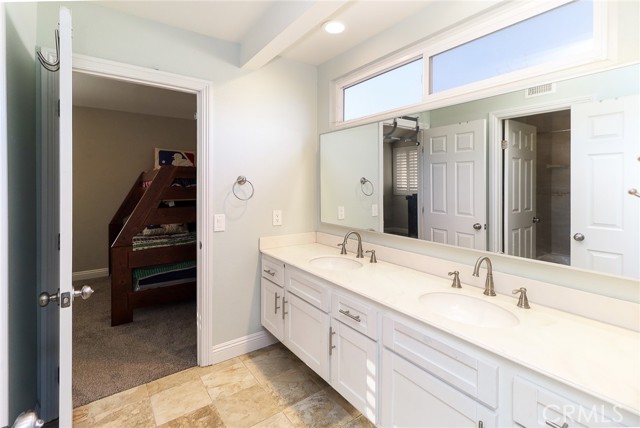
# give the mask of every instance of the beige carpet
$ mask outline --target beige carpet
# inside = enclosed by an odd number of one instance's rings
[[[85,284],[91,285],[95,292],[90,299],[73,306],[73,396],[74,408],[118,392],[123,391],[196,365],[196,301],[192,300],[138,309],[134,313],[134,322],[114,327],[110,327],[110,278],[102,278],[93,280],[73,282],[76,289]]]

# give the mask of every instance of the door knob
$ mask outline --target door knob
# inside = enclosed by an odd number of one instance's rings
[[[535,224],[539,223],[541,221],[540,218],[539,218],[535,216],[532,218],[532,222]]]
[[[59,306],[59,299],[60,295],[59,288],[55,294],[50,294],[47,292],[42,292],[39,296],[38,300],[39,306],[44,307],[46,307],[49,303],[54,302],[58,304]]]
[[[585,237],[584,235],[580,233],[576,233],[575,235],[574,233],[573,239],[577,241],[582,241],[586,238]]]
[[[84,300],[87,300],[94,292],[94,291],[89,285],[85,285],[79,290],[73,290],[73,297],[75,298],[80,297]]]
[[[475,223],[473,226],[474,229],[476,230],[480,230],[482,229],[482,225],[479,223]]]

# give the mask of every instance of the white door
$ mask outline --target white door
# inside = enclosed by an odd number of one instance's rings
[[[573,266],[629,277],[639,277],[640,243],[637,238],[640,234],[640,199],[628,193],[631,188],[640,188],[640,136],[638,131],[639,103],[638,96],[629,96],[612,100],[574,105],[571,109],[572,136],[571,143],[571,238],[571,262]]]
[[[72,109],[72,59],[71,14],[69,9],[61,7],[59,19],[60,45],[60,52],[59,89],[60,93],[59,122],[59,181],[60,185],[59,196],[59,223],[59,278],[60,298],[59,307],[60,313],[59,336],[59,426],[69,428],[72,424],[72,312],[73,297],[72,274],[72,218],[73,208],[72,204],[73,186]]]
[[[505,181],[504,191],[505,195],[504,205],[505,215],[504,237],[505,241],[505,252],[510,255],[529,258],[535,258],[536,238],[536,225],[538,220],[536,216],[536,159],[537,142],[536,137],[537,131],[535,126],[525,124],[512,120],[506,120],[504,133],[507,144],[504,161],[505,169],[504,173]]]
[[[43,140],[42,164],[44,181],[41,202],[43,206],[42,221],[42,260],[43,278],[40,303],[43,307],[40,340],[41,351],[39,368],[39,398],[42,402],[42,416],[48,419],[59,417],[59,427],[72,427],[72,306],[73,301],[72,272],[72,82],[71,14],[68,9],[61,7],[59,17],[59,71],[43,71],[47,85],[43,84],[42,106],[44,111],[43,127],[46,131]]]
[[[478,120],[469,122],[433,128],[424,131],[425,143],[423,158],[424,165],[423,174],[424,200],[423,235],[426,240],[482,250],[486,249],[486,188],[486,120]]]
[[[264,327],[280,341],[284,341],[284,311],[282,305],[284,298],[284,289],[281,287],[264,278],[261,278],[261,322]]]

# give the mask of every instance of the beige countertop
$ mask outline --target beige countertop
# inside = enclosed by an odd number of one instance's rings
[[[357,260],[363,262],[361,268],[345,271],[337,271],[315,267],[309,261],[314,258],[323,256],[340,256],[335,248],[316,243],[265,249],[261,252],[353,292],[381,305],[444,331],[479,347],[573,387],[636,414],[640,414],[640,333],[539,305],[533,305],[529,310],[518,308],[514,297],[501,295],[493,297],[486,296],[476,287],[462,285],[463,289],[452,289],[450,280],[382,261],[375,264],[368,263],[368,258]],[[491,302],[516,316],[520,322],[513,327],[497,328],[480,327],[453,321],[426,310],[420,302],[420,296],[434,292],[456,293]],[[353,253],[339,257],[356,260]]]

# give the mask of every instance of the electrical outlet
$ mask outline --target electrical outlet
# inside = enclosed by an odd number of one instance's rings
[[[272,217],[272,222],[273,226],[281,226],[282,224],[282,211],[280,210],[273,210]]]
[[[338,209],[338,220],[344,220],[345,216],[345,211],[344,206],[339,206]]]
[[[378,215],[378,205],[376,204],[372,204],[371,208],[372,210],[372,214],[371,212],[372,217],[377,217]]]
[[[214,217],[214,232],[216,232],[225,231],[226,223],[226,218],[225,214],[215,214]]]

